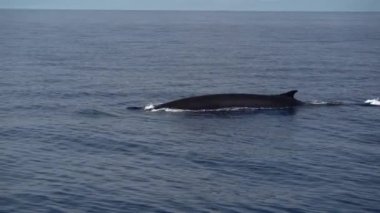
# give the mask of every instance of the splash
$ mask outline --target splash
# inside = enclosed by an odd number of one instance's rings
[[[379,98],[375,98],[377,99],[369,99],[364,102],[366,104],[376,106],[380,106],[380,102]]]

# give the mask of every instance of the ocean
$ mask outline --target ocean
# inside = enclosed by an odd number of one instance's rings
[[[0,212],[272,212],[380,212],[380,107],[360,106],[367,100],[374,100],[380,96],[380,13],[286,12],[109,11],[22,10],[0,10],[0,182]],[[190,96],[220,93],[280,94],[297,88],[296,99],[312,103],[321,103],[320,106],[301,107],[290,110],[278,109],[208,112],[127,110],[131,106],[148,106]],[[336,106],[323,105],[331,102],[343,103]]]

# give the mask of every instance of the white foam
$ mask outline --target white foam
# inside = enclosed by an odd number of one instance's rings
[[[309,103],[312,105],[328,105],[330,106],[343,105],[344,103],[340,101],[326,101],[314,100]]]
[[[380,102],[379,98],[375,98],[377,99],[370,99],[365,101],[365,103],[371,105],[380,106]]]
[[[159,109],[154,109],[150,111],[155,112],[157,112],[161,111],[168,112],[184,112],[189,110],[176,109],[166,108],[161,108]]]
[[[234,107],[228,108],[210,109],[192,110],[177,109],[171,108],[164,108],[154,109],[155,105],[151,104],[148,105],[144,107],[144,111],[145,110],[153,112],[158,112],[162,111],[167,112],[176,112],[174,113],[181,112],[222,112],[227,111],[225,112],[232,111],[252,111],[262,109],[273,109],[271,108],[260,108],[242,107]]]
[[[163,108],[155,109],[155,105],[153,104],[149,104],[145,106],[144,109],[144,110],[154,112],[164,111],[167,112],[182,112],[187,110],[175,109],[167,108]]]
[[[316,105],[325,105],[329,103],[327,102],[318,100],[314,100],[310,102],[311,104]]]
[[[145,110],[153,110],[154,109],[154,105],[153,104],[149,104],[145,106],[144,109]]]

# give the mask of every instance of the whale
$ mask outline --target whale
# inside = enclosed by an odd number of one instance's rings
[[[215,94],[196,96],[179,99],[165,103],[157,105],[152,107],[151,110],[166,109],[191,110],[212,110],[232,108],[289,108],[297,106],[304,105],[304,102],[298,100],[293,97],[297,92],[297,90],[292,90],[285,93],[273,95],[251,94],[238,93],[222,94]]]

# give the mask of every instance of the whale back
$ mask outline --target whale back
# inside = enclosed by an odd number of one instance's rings
[[[298,90],[292,90],[283,94],[275,95],[269,95],[247,94],[217,94],[197,96],[185,98],[180,99],[169,102],[155,106],[154,109],[165,108],[182,109],[191,110],[214,109],[226,108],[237,107],[243,107],[266,108],[279,108],[290,107],[303,104],[304,103],[294,98],[294,96],[297,91]]]

